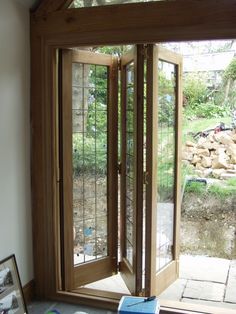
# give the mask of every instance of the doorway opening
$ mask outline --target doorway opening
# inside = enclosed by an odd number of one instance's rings
[[[61,103],[61,152],[64,177],[62,189],[63,199],[62,208],[66,223],[62,226],[63,232],[64,263],[61,270],[65,275],[65,290],[116,297],[125,294],[145,295],[154,294],[158,295],[177,279],[179,272],[180,243],[186,235],[182,225],[181,237],[179,236],[181,199],[184,191],[191,190],[191,182],[203,184],[201,180],[189,171],[190,166],[186,162],[182,172],[184,176],[181,181],[180,174],[181,127],[184,132],[183,143],[187,144],[186,134],[193,131],[192,126],[200,122],[196,112],[206,118],[211,114],[227,124],[228,118],[225,114],[225,107],[216,104],[216,97],[219,97],[218,74],[207,71],[205,86],[201,86],[199,81],[191,83],[191,74],[186,74],[185,67],[186,53],[180,50],[193,48],[194,43],[128,46],[80,48],[61,51],[62,94]],[[187,89],[184,84],[189,83],[189,99],[184,99],[184,124],[181,123],[182,83],[182,58],[183,54],[183,65],[184,97]],[[189,105],[192,89],[198,87],[202,88],[199,98],[202,102]],[[213,56],[215,47],[205,43],[205,49],[210,49]],[[203,76],[202,71],[192,69],[196,77]],[[193,233],[188,220],[186,225],[192,235],[188,238],[192,241]],[[194,55],[196,59],[201,46],[198,42]],[[186,256],[187,264],[195,262]],[[161,298],[170,298],[165,291]],[[182,217],[182,224],[186,217],[186,210]],[[186,280],[179,285],[186,288]],[[180,268],[184,257],[180,257]],[[195,60],[188,61],[192,66]],[[195,302],[193,298],[189,297],[191,302]],[[199,129],[196,133],[204,130]],[[70,228],[68,232],[68,221]]]

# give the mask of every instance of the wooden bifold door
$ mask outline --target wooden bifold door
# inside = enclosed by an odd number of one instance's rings
[[[181,80],[181,57],[156,45],[138,45],[121,57],[75,49],[60,50],[59,88],[60,92],[59,118],[60,166],[62,177],[60,193],[62,250],[61,255],[62,281],[64,289],[68,291],[81,291],[85,285],[111,276],[119,272],[131,293],[135,295],[158,294],[178,277],[179,233],[180,156]],[[120,141],[118,137],[118,118],[120,114]],[[121,178],[118,186],[118,173]]]

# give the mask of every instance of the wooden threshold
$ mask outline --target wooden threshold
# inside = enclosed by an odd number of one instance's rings
[[[58,291],[56,295],[52,299],[54,300],[73,303],[78,304],[86,305],[94,307],[103,308],[113,310],[117,310],[119,303],[119,301],[122,296],[120,293],[115,293],[86,288],[81,288],[72,292]],[[160,314],[192,314],[196,313],[207,314],[235,314],[235,310],[207,306],[194,304],[189,304],[181,302],[165,300],[161,302],[161,307]],[[36,281],[32,280],[23,287],[24,298],[27,305],[33,301],[35,297],[35,282]]]

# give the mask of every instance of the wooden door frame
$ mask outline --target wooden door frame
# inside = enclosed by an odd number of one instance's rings
[[[58,11],[47,11],[40,14],[36,12],[31,12],[31,144],[31,174],[32,196],[33,239],[34,255],[34,272],[36,287],[36,296],[43,298],[50,298],[73,302],[87,303],[110,308],[118,304],[118,300],[101,298],[62,292],[61,286],[60,243],[60,232],[59,228],[60,214],[58,210],[59,204],[59,188],[60,172],[58,160],[57,107],[58,102],[57,89],[57,49],[61,48],[97,45],[106,45],[140,43],[159,43],[157,42],[236,38],[236,0],[180,0],[162,2],[133,4],[77,9],[62,9]]]

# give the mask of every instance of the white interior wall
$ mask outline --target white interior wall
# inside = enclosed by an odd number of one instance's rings
[[[29,24],[29,0],[25,4],[12,0],[0,0],[0,260],[13,253],[17,256],[16,257],[22,283],[23,286],[33,278],[32,235],[30,189],[30,77],[30,48],[29,37],[30,33]]]

